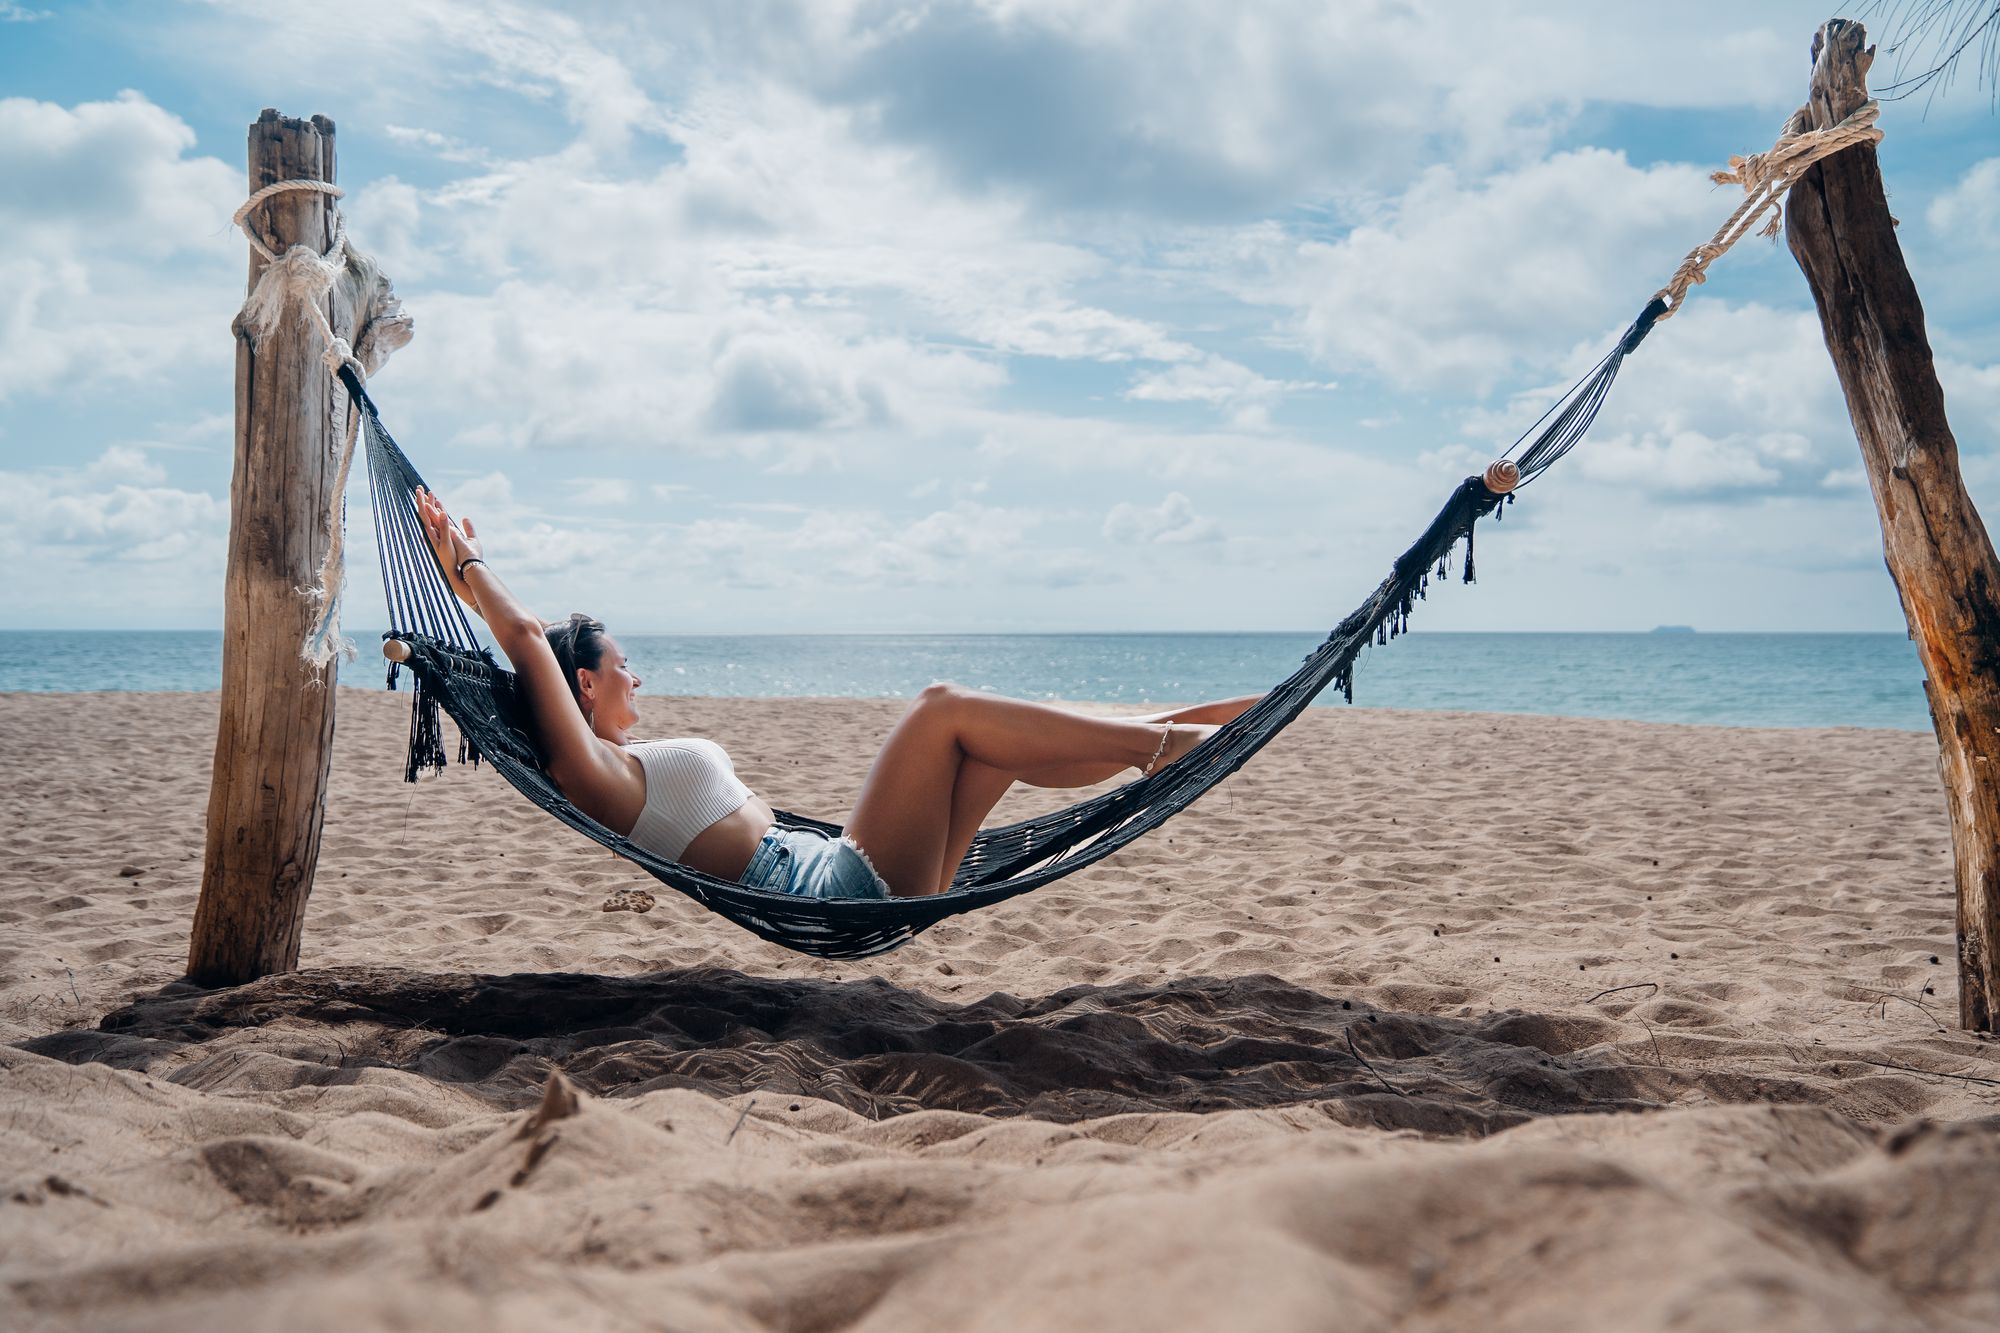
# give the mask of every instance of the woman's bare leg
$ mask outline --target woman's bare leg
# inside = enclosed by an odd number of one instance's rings
[[[878,753],[846,829],[862,845],[893,892],[910,896],[935,892],[950,830],[954,791],[963,761],[968,757],[1007,774],[1085,763],[1117,769],[1148,764],[1161,749],[1162,725],[1124,719],[1090,717],[1054,707],[937,685],[926,688]],[[1200,741],[1209,729],[1195,726],[1171,726],[1163,758],[1170,761]]]
[[[936,892],[948,891],[959,866],[984,820],[1017,779],[1015,775],[967,756],[962,760],[953,787],[948,831],[936,886]]]
[[[963,761],[954,784],[950,821],[937,892],[947,891],[966,852],[988,814],[1016,781],[1037,787],[1061,789],[1095,785],[1117,776],[1123,769],[1109,764],[1086,762],[1054,766],[1011,774],[969,757]],[[1170,723],[1223,725],[1240,715],[1264,696],[1249,695],[1154,713],[1133,719],[1151,725]]]
[[[1207,728],[1235,718],[1261,696],[1253,696],[1169,711],[1138,719],[1099,719],[1048,706],[935,687],[920,699],[879,755],[848,827],[890,884],[901,892],[945,892],[985,817],[1017,779],[1048,788],[1091,785],[1148,762],[1160,749],[1160,725],[1179,722],[1163,758],[1175,758],[1207,735]],[[922,811],[928,806],[936,818],[936,798],[915,800],[916,809],[884,810],[892,798],[908,802],[913,784],[889,778],[884,771],[893,754],[939,745],[935,733],[945,732],[958,761],[950,773],[941,842],[928,881],[910,872],[920,869],[925,848]],[[1104,748],[1068,750],[1072,758],[1012,769],[992,761],[995,754],[1010,754],[1020,761],[1053,756],[1068,747],[1100,747],[1110,743],[1131,746],[1133,728],[1138,727],[1147,753],[1139,759],[1128,749],[1103,759]],[[973,729],[963,733],[934,717],[918,722],[918,713],[942,714],[953,707],[978,716],[957,721]],[[1043,748],[1020,750],[1027,729],[1038,732]],[[1107,738],[1097,723],[1116,723],[1117,734]],[[906,864],[903,838],[917,839]],[[885,862],[897,862],[897,872],[912,876],[900,881]],[[934,776],[943,776],[946,765],[939,763]]]
[[[1261,699],[1263,695],[1247,695],[1227,700],[1198,704],[1141,716],[1132,720],[1156,726],[1163,723],[1171,723],[1219,726],[1234,720]],[[1016,780],[1034,786],[1046,788],[1069,788],[1093,785],[1113,778],[1122,770],[1102,764],[1072,764],[1024,772],[1016,775]]]

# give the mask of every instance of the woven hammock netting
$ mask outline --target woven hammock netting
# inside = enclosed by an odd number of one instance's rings
[[[1507,501],[1478,476],[1464,480],[1372,593],[1258,703],[1176,762],[1146,777],[1055,812],[979,832],[946,894],[884,901],[822,901],[758,889],[706,875],[656,855],[586,815],[564,797],[542,767],[513,675],[482,645],[420,528],[413,493],[425,482],[384,426],[358,375],[348,366],[339,375],[360,411],[390,624],[388,636],[408,644],[416,694],[406,778],[447,763],[437,713],[451,715],[461,732],[460,760],[485,760],[532,803],[675,889],[766,939],[809,955],[856,959],[898,947],[938,921],[1023,894],[1100,860],[1164,823],[1241,767],[1323,691],[1333,686],[1351,701],[1356,658],[1370,642],[1383,644],[1406,629],[1414,603],[1424,597],[1431,579],[1448,575],[1454,548],[1463,540],[1462,578],[1474,581],[1473,527]],[[1658,298],[1645,308],[1612,350],[1507,451],[1524,486],[1579,443],[1601,406],[1621,364],[1668,308]],[[779,825],[838,832],[838,825],[779,810]]]

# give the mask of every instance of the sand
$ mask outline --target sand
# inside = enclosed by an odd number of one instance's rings
[[[402,784],[403,697],[344,693],[324,841],[298,972],[218,993],[178,983],[198,878],[214,696],[0,696],[0,1325],[10,1328],[393,1329],[1978,1329],[2000,1324],[2000,1051],[1951,1027],[1956,1011],[1948,834],[1929,736],[1881,731],[1767,731],[1462,714],[1316,710],[1211,797],[1131,850],[1029,897],[943,924],[887,958],[831,964],[790,955],[712,917],[542,817],[484,769]],[[749,783],[779,806],[838,815],[897,703],[646,699],[648,730],[723,739]],[[649,912],[599,910],[621,890],[653,892]],[[538,1114],[552,1070],[576,1091]]]

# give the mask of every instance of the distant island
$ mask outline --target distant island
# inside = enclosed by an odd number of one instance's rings
[[[1692,634],[1696,632],[1695,628],[1690,625],[1658,625],[1650,632],[1656,634]]]

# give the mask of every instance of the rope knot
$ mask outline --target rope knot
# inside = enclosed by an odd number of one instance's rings
[[[1710,178],[1715,185],[1740,184],[1746,196],[1713,237],[1690,251],[1655,298],[1667,304],[1659,319],[1670,318],[1680,307],[1689,288],[1706,281],[1706,267],[1754,229],[1763,236],[1775,239],[1782,229],[1781,201],[1809,168],[1825,158],[1855,144],[1879,142],[1884,133],[1875,126],[1880,106],[1871,98],[1838,124],[1824,129],[1781,133],[1769,151],[1730,157],[1728,170],[1712,172]]]
[[[243,325],[259,340],[274,333],[286,308],[296,303],[307,322],[324,328],[326,338],[333,336],[319,305],[325,298],[343,265],[329,262],[307,246],[299,245],[270,260],[247,299],[243,311]]]
[[[365,379],[366,375],[366,368],[356,356],[352,348],[346,339],[335,336],[322,354],[321,359],[330,374],[337,376],[342,367],[352,367],[358,375]]]
[[[268,186],[252,195],[233,218],[267,263],[245,303],[242,314],[242,325],[256,338],[268,337],[277,328],[286,306],[297,305],[302,318],[319,331],[331,358],[334,346],[348,347],[334,332],[321,305],[337,277],[345,270],[348,260],[344,216],[335,208],[331,241],[324,256],[305,244],[294,245],[281,255],[274,252],[249,224],[248,215],[257,203],[279,192],[313,191],[339,198],[342,192],[324,181],[288,180]],[[337,360],[327,362],[334,371],[353,356],[350,348]]]
[[[1717,185],[1737,184],[1750,194],[1761,190],[1797,139],[1796,135],[1781,135],[1771,151],[1731,156],[1728,170],[1711,173],[1711,181]]]

